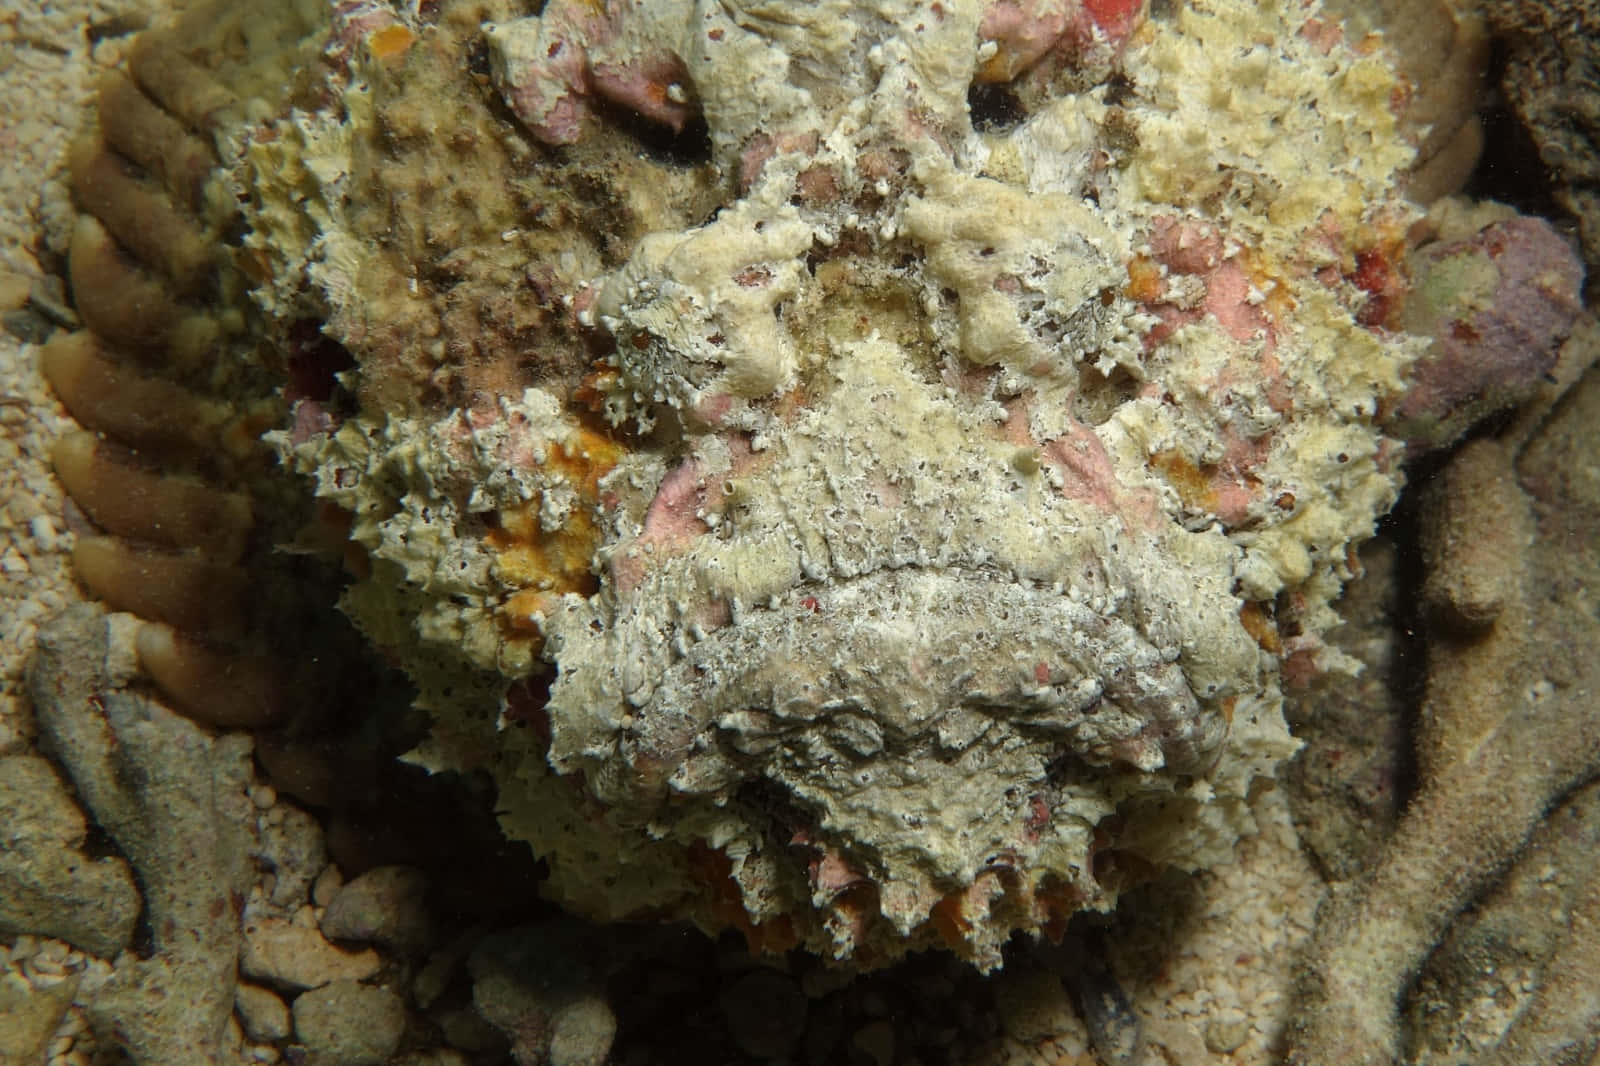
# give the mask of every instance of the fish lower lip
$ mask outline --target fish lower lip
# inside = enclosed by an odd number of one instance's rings
[[[1064,750],[1091,764],[1180,774],[1205,768],[1228,734],[1223,709],[1194,696],[1178,660],[1119,614],[1104,614],[1066,594],[977,570],[882,569],[826,584],[801,585],[692,640],[652,639],[626,615],[599,635],[583,626],[561,642],[561,674],[550,696],[558,728],[550,758],[558,770],[592,769],[596,754],[627,763],[625,795],[607,795],[607,802],[648,801],[646,794],[719,792],[736,779],[762,775],[769,760],[859,763],[958,757],[969,749],[1033,743],[1058,755]],[[609,728],[595,707],[627,707],[627,728]]]

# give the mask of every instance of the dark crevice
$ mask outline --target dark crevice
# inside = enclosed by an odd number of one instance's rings
[[[1512,206],[1523,212],[1549,218],[1561,218],[1566,215],[1554,199],[1556,176],[1541,160],[1537,145],[1525,125],[1518,119],[1503,96],[1497,93],[1494,101],[1480,112],[1485,142],[1478,162],[1462,193],[1473,199],[1492,199]],[[1490,85],[1499,85],[1506,76],[1508,57],[1505,42],[1498,42],[1486,80]]]
[[[602,98],[593,98],[591,103],[597,116],[606,125],[621,132],[637,143],[642,151],[653,160],[675,166],[690,168],[710,164],[712,151],[708,125],[702,114],[697,113],[677,131],[630,108],[612,103]]]
[[[1021,123],[1028,116],[1020,99],[1007,85],[990,83],[973,83],[968,92],[968,106],[973,128],[980,132],[991,133],[1003,132]]]

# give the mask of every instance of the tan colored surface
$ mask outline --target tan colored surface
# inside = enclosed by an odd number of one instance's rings
[[[1269,790],[1254,801],[1262,832],[1242,845],[1236,862],[1196,877],[1173,894],[1182,905],[1159,917],[1165,898],[1146,897],[1142,911],[1118,922],[1113,966],[1145,1026],[1146,1046],[1133,1063],[1269,1063],[1287,1013],[1291,963],[1305,940],[1325,887],[1302,853],[1281,794]],[[55,181],[96,72],[117,61],[125,38],[108,38],[91,50],[84,27],[138,1],[54,0],[24,14],[14,9],[35,7],[33,0],[0,0],[0,215],[0,313],[24,306],[29,282],[46,274],[70,230],[60,185]],[[59,488],[48,469],[52,442],[73,427],[36,370],[38,349],[0,331],[0,755],[31,750],[35,729],[20,679],[38,621],[80,597],[67,570],[71,541]],[[1060,1030],[1043,1037],[1019,1024],[973,1062],[1090,1063],[1081,1020],[1068,1009],[1047,1015]],[[14,972],[43,990],[59,982],[62,972],[83,962],[58,943],[25,936],[0,947],[0,977]],[[72,1042],[82,1023],[70,1013],[50,1046],[53,1063],[90,1061]]]
[[[1239,865],[1214,871],[1194,884],[1194,911],[1175,929],[1153,927],[1122,949],[1118,968],[1124,977],[1159,970],[1160,979],[1127,988],[1146,1025],[1150,1044],[1143,1061],[1162,1062],[1158,1048],[1184,1059],[1235,1034],[1243,1040],[1227,1060],[1239,1063],[1267,1062],[1265,1051],[1280,1026],[1289,950],[1303,938],[1320,890],[1314,875],[1299,854],[1286,810],[1272,795],[1261,806],[1268,832],[1242,849]],[[38,373],[38,348],[0,332],[0,619],[0,753],[29,750],[35,730],[20,680],[38,620],[79,598],[67,565],[72,536],[66,532],[60,488],[49,471],[49,448],[73,426]],[[0,15],[0,70],[0,114],[26,116],[0,129],[6,163],[0,175],[0,266],[26,278],[42,276],[53,263],[42,233],[61,251],[71,228],[59,182],[69,142],[98,71],[119,59],[125,39],[107,40],[91,54],[81,29],[113,6],[101,0],[50,4],[48,11],[28,17]],[[997,1061],[1088,1061],[1082,1024],[1070,1009],[1052,1014],[1063,1030],[1041,1040],[1002,1039],[989,1049]],[[27,293],[22,281],[0,291]]]
[[[46,275],[69,227],[65,194],[60,182],[67,148],[99,71],[119,60],[125,37],[106,37],[91,49],[88,28],[105,26],[118,14],[143,5],[109,0],[49,0],[41,4],[8,2],[0,6],[0,204],[0,293],[7,294],[1,312],[21,308],[30,285]],[[35,731],[20,680],[38,622],[77,598],[65,562],[72,538],[66,533],[60,492],[48,468],[48,447],[71,426],[37,371],[37,349],[0,330],[0,754],[25,750]]]

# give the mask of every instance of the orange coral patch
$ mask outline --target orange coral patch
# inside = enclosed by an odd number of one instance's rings
[[[487,541],[496,552],[496,578],[514,591],[501,604],[499,619],[505,630],[520,637],[539,637],[542,616],[560,595],[571,592],[589,595],[598,586],[591,562],[601,534],[596,517],[600,507],[599,479],[614,467],[625,451],[608,437],[588,429],[578,429],[571,441],[550,446],[541,464],[543,470],[560,476],[575,493],[563,521],[557,528],[545,527],[544,513],[546,501],[542,492],[523,504],[498,511],[498,526],[487,533]]]
[[[963,912],[963,893],[956,892],[948,894],[940,899],[932,908],[930,917],[935,929],[945,944],[952,948],[957,948],[965,942],[973,927],[971,922]]]
[[[1169,449],[1156,453],[1152,458],[1153,466],[1162,473],[1178,495],[1184,506],[1193,510],[1213,512],[1217,509],[1218,499],[1212,479],[1208,474],[1179,451]]]
[[[1164,286],[1159,265],[1151,258],[1140,255],[1133,258],[1128,264],[1127,269],[1129,280],[1125,293],[1129,299],[1145,304],[1158,303],[1163,296]]]
[[[1282,650],[1282,644],[1275,621],[1263,603],[1251,601],[1244,604],[1240,609],[1239,618],[1244,628],[1263,650],[1275,655],[1280,654]]]
[[[691,875],[709,889],[708,899],[711,919],[716,926],[737,929],[745,936],[751,954],[780,954],[798,945],[800,939],[790,918],[783,916],[758,924],[752,921],[744,906],[741,892],[733,874],[732,861],[720,850],[700,841],[688,847],[687,858]]]
[[[395,24],[373,33],[367,40],[367,46],[372,56],[381,61],[385,61],[405,53],[416,39],[411,30],[403,25]]]
[[[943,941],[951,948],[959,950],[968,940],[971,933],[979,926],[988,921],[996,903],[1007,894],[999,872],[991,870],[985,870],[980,872],[968,887],[945,894],[931,909],[930,920]]]

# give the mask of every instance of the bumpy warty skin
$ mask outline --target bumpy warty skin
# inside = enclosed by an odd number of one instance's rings
[[[1217,863],[1252,826],[1248,796],[1295,749],[1279,711],[1279,664],[1331,665],[1319,641],[1354,547],[1396,498],[1399,454],[1379,427],[1421,342],[1364,321],[1357,258],[1393,255],[1414,215],[1400,188],[1412,152],[1393,110],[1405,94],[1379,48],[1345,40],[1308,5],[1204,0],[1151,20],[1137,4],[1032,0],[789,4],[550,1],[536,18],[507,11],[482,33],[490,88],[467,116],[440,105],[436,142],[455,128],[504,148],[507,179],[485,187],[476,255],[554,311],[516,337],[533,371],[442,359],[455,319],[399,343],[375,320],[410,321],[404,286],[362,281],[392,249],[351,206],[369,148],[396,125],[385,112],[478,35],[343,3],[322,104],[286,116],[245,155],[252,248],[277,270],[262,305],[284,320],[312,307],[354,359],[340,401],[304,401],[281,449],[350,520],[371,572],[346,597],[353,616],[413,677],[437,728],[417,757],[439,768],[488,769],[498,780],[505,828],[549,859],[551,895],[594,917],[677,916],[870,966],[935,943],[991,967],[1012,930],[1048,931],[1152,869]],[[606,189],[621,228],[598,242],[578,197],[496,215],[506,188],[566,169]],[[672,131],[704,122],[708,161],[654,163],[614,125],[619,106]],[[968,90],[1003,83],[1023,114],[1013,125],[975,129]],[[401,399],[396,377],[428,385]]]

